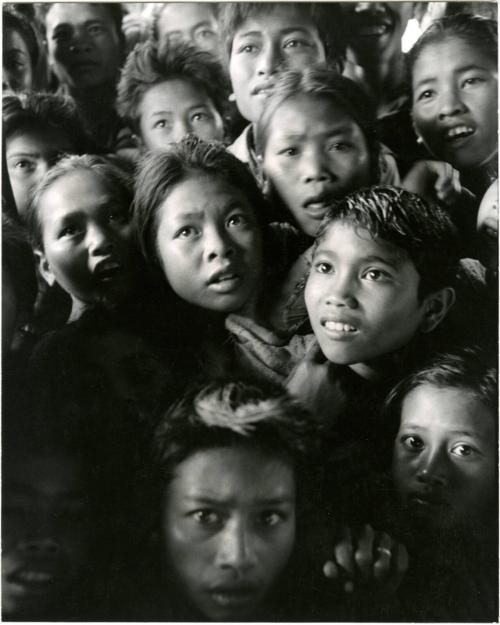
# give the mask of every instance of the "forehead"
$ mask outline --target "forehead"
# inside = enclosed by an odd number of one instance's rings
[[[112,190],[100,176],[89,170],[84,169],[69,172],[57,179],[41,195],[39,203],[39,211],[45,222],[57,220],[73,212],[83,212],[91,210],[101,203],[108,202],[114,197]]]
[[[46,15],[46,24],[47,30],[53,29],[62,24],[66,24],[75,25],[97,20],[104,22],[105,21],[112,23],[112,19],[108,10],[99,4],[91,3],[54,3]]]
[[[256,34],[267,35],[271,36],[293,28],[312,31],[311,32],[318,34],[318,29],[311,19],[306,14],[306,12],[289,4],[282,6],[278,4],[264,4],[254,9],[254,13],[240,23],[236,29],[235,33],[235,37],[242,36],[249,32]]]
[[[170,2],[165,5],[160,14],[159,23],[164,31],[173,31],[179,28],[194,26],[201,22],[215,21],[215,15],[209,3],[174,2]]]
[[[9,135],[6,141],[6,148],[7,154],[11,153],[35,151],[40,152],[49,151],[72,152],[75,148],[71,139],[62,130],[55,128],[44,128],[35,124],[29,123],[22,126]]]
[[[245,505],[267,500],[293,500],[295,495],[295,484],[293,467],[281,456],[250,447],[237,446],[206,449],[195,452],[177,466],[173,478],[168,487],[168,492],[174,496],[190,498],[205,498]]]
[[[464,67],[475,66],[491,70],[496,72],[497,68],[495,61],[482,52],[480,48],[471,44],[466,40],[460,37],[454,36],[449,36],[442,40],[430,43],[425,46],[418,56],[412,71],[414,80],[423,76],[433,77],[451,71],[457,71]],[[436,59],[440,59],[442,63],[435,63]]]
[[[185,79],[175,78],[155,85],[147,90],[143,97],[141,109],[146,113],[151,112],[150,106],[164,106],[182,109],[193,105],[193,100],[203,103],[210,102],[210,99],[202,88]]]
[[[23,37],[20,31],[14,28],[6,28],[3,32],[3,50],[7,51],[15,49],[24,52],[28,52],[28,48],[27,43]]]

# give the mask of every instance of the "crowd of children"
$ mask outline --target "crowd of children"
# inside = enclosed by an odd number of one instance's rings
[[[98,3],[3,4],[2,296],[2,618],[10,621],[498,621],[498,207],[497,24],[495,3],[360,2]],[[402,52],[410,21],[420,33]]]

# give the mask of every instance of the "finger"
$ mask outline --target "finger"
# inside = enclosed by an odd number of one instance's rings
[[[385,594],[390,595],[394,594],[399,587],[408,569],[409,562],[408,553],[405,546],[400,543],[394,543],[392,550],[393,552],[391,572],[390,576],[386,580],[384,586]]]
[[[375,534],[373,528],[369,525],[365,525],[358,539],[354,557],[356,564],[364,579],[368,579],[372,576],[373,570],[372,568],[374,560],[373,553],[373,549]]]
[[[376,559],[374,566],[374,578],[380,582],[383,582],[387,578],[391,571],[393,552],[392,553],[393,542],[390,536],[385,533],[381,533],[378,540],[378,544],[375,549]]]
[[[349,528],[343,528],[340,539],[336,544],[334,548],[334,557],[337,564],[352,578],[354,578],[356,573],[356,569],[353,552],[352,537],[351,532]]]
[[[336,580],[340,579],[340,572],[339,568],[336,563],[331,560],[328,561],[323,564],[323,573],[327,578]]]

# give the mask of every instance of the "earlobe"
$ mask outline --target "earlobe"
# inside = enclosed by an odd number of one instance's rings
[[[35,250],[35,255],[37,259],[39,271],[44,279],[49,285],[49,286],[53,286],[55,282],[55,277],[52,271],[44,253],[40,250]]]
[[[263,194],[267,196],[271,190],[271,185],[269,180],[265,173],[263,163],[263,159],[262,155],[257,155],[257,163],[258,167],[257,176],[257,181],[260,188]]]
[[[424,303],[425,309],[420,327],[420,331],[424,333],[428,333],[434,330],[442,321],[454,303],[456,298],[454,289],[451,287],[447,287],[427,296]]]

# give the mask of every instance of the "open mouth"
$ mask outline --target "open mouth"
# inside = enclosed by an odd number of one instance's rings
[[[267,97],[271,94],[274,88],[274,83],[268,83],[255,87],[252,91],[252,95],[266,98]]]
[[[303,209],[311,216],[318,218],[322,218],[326,212],[330,207],[332,203],[332,196],[328,193],[323,193],[316,196],[312,197],[307,200],[303,203]]]
[[[210,289],[222,294],[229,293],[239,288],[243,279],[240,274],[232,271],[220,271],[212,275],[209,280],[208,285]]]
[[[447,130],[445,134],[445,140],[449,143],[453,144],[458,143],[469,137],[475,133],[475,129],[469,126],[465,125],[459,125],[461,126],[456,126]]]
[[[54,571],[44,570],[39,570],[23,569],[14,572],[7,576],[8,583],[16,585],[25,592],[42,595],[51,591],[57,581],[58,577]]]
[[[119,263],[112,261],[101,263],[94,269],[94,275],[99,281],[104,282],[109,282],[114,280],[122,276],[124,272],[123,266]]]
[[[370,23],[360,24],[356,29],[356,35],[360,37],[380,37],[392,31],[392,25],[388,22],[372,22]]]
[[[324,321],[322,324],[325,329],[333,332],[352,333],[357,331],[357,328],[347,323],[338,322],[334,321]]]
[[[238,587],[234,588],[230,587],[226,588],[220,588],[210,591],[210,595],[213,602],[221,608],[228,609],[241,609],[254,604],[257,593],[257,589],[252,586],[246,587]]]

